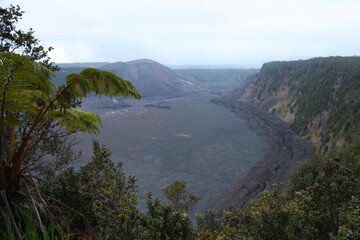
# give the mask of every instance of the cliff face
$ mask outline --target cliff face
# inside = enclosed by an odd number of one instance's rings
[[[321,149],[325,151],[330,147],[337,145],[340,146],[347,142],[351,141],[352,133],[357,131],[360,126],[360,57],[329,57],[327,58],[316,58],[308,60],[285,62],[273,62],[264,64],[260,71],[252,80],[245,91],[238,90],[233,93],[232,98],[241,101],[256,102],[281,119],[291,124],[291,128],[295,131],[298,136],[309,138]]]

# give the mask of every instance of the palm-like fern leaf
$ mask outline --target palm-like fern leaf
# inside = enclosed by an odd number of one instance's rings
[[[99,126],[102,126],[100,117],[96,114],[86,111],[74,108],[64,110],[56,109],[50,112],[43,117],[46,119],[51,119],[58,120],[61,126],[66,127],[68,131],[77,131],[86,132],[91,134],[95,134],[99,133]]]
[[[53,73],[43,66],[33,61],[26,57],[11,53],[0,53],[0,156],[8,156],[8,159],[0,163],[0,190],[8,188],[16,188],[18,179],[14,179],[19,173],[25,154],[30,148],[48,121],[58,121],[62,127],[66,127],[68,131],[78,131],[87,132],[91,134],[97,134],[101,125],[101,121],[99,116],[93,113],[73,108],[75,98],[82,98],[92,94],[105,95],[111,97],[120,96],[140,99],[140,95],[136,88],[128,81],[124,80],[112,73],[96,69],[90,68],[84,70],[79,74],[70,74],[67,78],[66,85],[56,88],[50,80]],[[3,153],[5,141],[3,141],[6,126],[11,126],[12,131],[11,136],[11,149],[8,154]],[[17,149],[15,149],[15,131],[16,126],[23,129]],[[4,171],[9,171],[9,177],[4,179]]]
[[[136,88],[128,81],[125,80],[110,72],[100,70],[92,68],[87,68],[79,74],[72,74],[68,75],[67,80],[67,85],[72,87],[73,92],[79,97],[84,97],[93,93],[100,95],[105,95],[111,97],[119,96],[128,97],[132,97],[140,100],[140,95]]]

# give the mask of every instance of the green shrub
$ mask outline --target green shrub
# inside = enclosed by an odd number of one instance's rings
[[[148,212],[140,214],[140,223],[137,231],[140,235],[141,239],[182,240],[191,240],[195,238],[195,231],[192,224],[190,218],[186,212],[176,210],[173,204],[169,203],[161,204],[161,199],[159,198],[153,200],[152,194],[149,193],[147,202]]]
[[[110,159],[111,152],[94,140],[93,145],[94,156],[91,161],[81,167],[79,171],[69,168],[55,176],[51,184],[43,184],[42,188],[44,193],[52,199],[54,205],[58,205],[68,216],[73,216],[72,228],[77,229],[90,235],[109,234],[113,238],[122,237],[127,239],[134,234],[131,233],[136,223],[137,210],[136,205],[138,200],[135,194],[135,179],[132,175],[127,178],[122,170],[122,163],[114,164]]]

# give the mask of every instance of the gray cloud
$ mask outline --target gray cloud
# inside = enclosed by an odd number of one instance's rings
[[[152,1],[146,0],[97,1],[91,0],[83,1],[55,0],[51,1],[39,0],[4,1],[2,8],[11,4],[19,4],[25,12],[24,18],[19,27],[24,29],[32,27],[43,44],[55,47],[52,59],[58,62],[100,61],[126,61],[138,58],[150,58],[165,64],[235,64],[259,67],[264,62],[274,60],[282,60],[301,59],[319,56],[342,55],[359,55],[360,34],[358,30],[360,26],[360,0],[252,0],[247,1],[235,0],[156,0]]]

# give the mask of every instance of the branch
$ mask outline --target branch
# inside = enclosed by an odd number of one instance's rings
[[[44,207],[47,211],[48,212],[50,213],[51,212],[47,209],[46,204],[51,205],[47,200],[45,197],[43,197],[42,193],[38,190],[37,185],[32,178],[31,173],[30,175],[30,171],[29,170],[30,177],[32,181],[31,181],[28,179],[23,175],[22,176],[25,180],[33,186],[37,194],[40,198],[40,199],[44,205]]]
[[[12,159],[14,148],[15,132],[15,123],[12,127],[11,136],[11,142],[9,154],[8,160],[9,162],[11,158]],[[15,112],[14,117],[14,122],[15,122],[17,114],[17,112]]]
[[[91,230],[92,231],[91,225],[90,224],[88,220],[85,215],[84,215],[80,212],[77,211],[70,207],[53,197],[47,195],[43,195],[45,196],[49,199],[53,200],[54,201],[60,205],[66,208],[82,217],[86,226],[86,228]]]
[[[32,145],[36,138],[39,134],[42,129],[42,128],[46,122],[50,120],[51,119],[50,117],[48,118],[42,123],[32,139],[26,148],[24,152],[26,153],[29,149],[31,145]]]
[[[35,210],[38,222],[42,233],[44,237],[45,240],[46,238],[45,230],[44,230],[40,215],[36,206],[34,200],[31,195],[30,190],[29,191],[28,187],[26,187],[30,198],[33,205],[34,210]]]
[[[60,187],[62,186],[54,184],[50,182],[40,178],[36,176],[32,176],[32,178],[34,178],[40,181],[45,182],[45,183],[58,188],[62,188]],[[24,175],[25,177],[29,176],[30,178],[30,175]]]
[[[5,105],[6,93],[8,86],[10,83],[10,78],[12,77],[13,73],[12,69],[11,71],[8,77],[7,76],[7,81],[4,87],[2,101],[1,108],[0,125],[0,158],[2,155],[3,141],[4,127],[4,123]],[[8,159],[8,163],[10,163],[10,159]]]
[[[45,104],[43,107],[35,120],[29,130],[18,151],[13,162],[14,166],[14,171],[17,172],[20,168],[23,158],[28,148],[26,148],[28,140],[29,140],[30,136],[46,113],[48,112],[53,105],[54,102],[68,89],[76,82],[74,82],[63,88],[62,91],[56,95],[46,108],[45,109]]]

